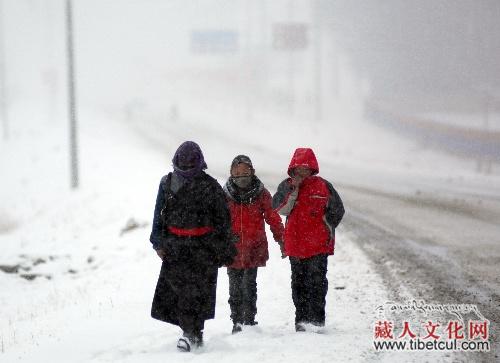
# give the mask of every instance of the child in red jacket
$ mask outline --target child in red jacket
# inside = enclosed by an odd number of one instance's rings
[[[264,267],[269,257],[264,221],[270,226],[274,238],[279,244],[283,252],[283,234],[284,228],[280,216],[272,209],[272,196],[257,177],[250,158],[244,155],[238,155],[232,162],[230,171],[231,175],[224,187],[231,215],[232,231],[238,238],[236,245],[238,253],[232,264],[228,266],[229,286],[229,302],[231,310],[231,318],[233,322],[233,334],[242,331],[242,325],[256,325],[255,316],[257,312],[257,285],[256,280],[258,267]]]

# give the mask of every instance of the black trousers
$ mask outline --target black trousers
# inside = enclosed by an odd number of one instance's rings
[[[328,289],[328,281],[326,276],[327,270],[327,254],[321,254],[304,259],[290,257],[291,269],[291,284],[293,301],[296,309],[295,318],[295,323],[310,323],[321,326],[325,325],[325,313],[326,297]]]
[[[255,317],[257,312],[257,308],[256,304],[257,300],[257,284],[256,280],[257,276],[257,268],[243,269],[238,269],[228,268],[227,270],[229,278],[229,300],[228,300],[231,310],[231,318],[234,323],[251,324],[255,321]]]

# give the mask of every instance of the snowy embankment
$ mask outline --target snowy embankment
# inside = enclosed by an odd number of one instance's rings
[[[148,241],[150,221],[158,180],[169,168],[171,151],[181,140],[174,137],[166,142],[166,151],[161,153],[142,137],[112,121],[87,118],[81,136],[81,189],[75,192],[68,191],[65,145],[60,142],[65,136],[58,124],[37,128],[32,125],[19,130],[8,143],[2,145],[1,159],[2,169],[9,177],[2,180],[2,205],[0,213],[5,224],[0,235],[2,250],[0,265],[11,273],[0,272],[0,305],[0,357],[2,362],[88,362],[111,361],[150,362],[191,360],[208,361],[325,361],[369,358],[374,355],[371,345],[374,303],[386,300],[383,285],[370,267],[368,260],[341,228],[338,234],[338,247],[329,269],[330,290],[327,302],[327,325],[325,334],[296,334],[294,330],[288,261],[280,259],[277,245],[271,243],[269,265],[259,271],[258,326],[234,337],[230,333],[227,274],[220,268],[216,318],[206,324],[206,346],[199,355],[182,355],[176,351],[175,344],[180,332],[178,328],[155,321],[149,317],[150,304],[161,262],[151,249]],[[216,173],[225,170],[231,154],[219,160],[208,152],[206,156],[210,168],[222,183],[225,176]],[[126,229],[128,218],[134,218],[139,228]]]

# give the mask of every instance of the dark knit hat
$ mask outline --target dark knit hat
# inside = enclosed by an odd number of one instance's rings
[[[251,160],[248,156],[244,155],[237,155],[233,160],[231,164],[231,169],[235,166],[241,163],[247,164],[253,171],[253,165]]]

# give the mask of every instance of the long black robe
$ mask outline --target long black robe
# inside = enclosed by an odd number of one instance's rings
[[[183,325],[197,326],[205,320],[214,318],[215,312],[217,277],[218,268],[232,260],[237,253],[231,238],[230,216],[225,196],[221,187],[214,178],[203,172],[189,182],[185,183],[174,193],[171,186],[172,174],[165,176],[161,180],[156,203],[153,229],[150,239],[155,249],[162,249],[167,253],[162,265],[153,300],[151,314],[153,318],[180,326],[184,329]],[[169,226],[186,229],[202,227],[211,227],[213,232],[197,237],[179,237],[167,231]],[[187,324],[189,320],[195,321]]]

